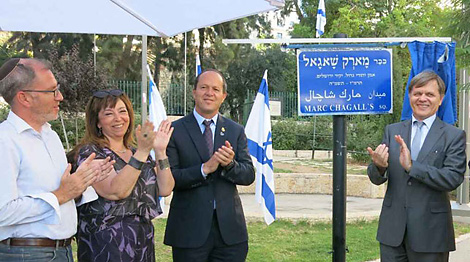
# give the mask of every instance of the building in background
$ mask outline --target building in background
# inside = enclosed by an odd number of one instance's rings
[[[271,11],[266,14],[266,19],[270,22],[271,26],[271,36],[265,38],[273,38],[277,39],[286,38],[291,38],[290,33],[293,29],[294,24],[300,23],[300,21],[296,13],[292,11],[289,15],[283,16],[281,14],[281,10],[276,11]],[[255,31],[251,33],[250,38],[258,38],[258,33],[259,32]]]

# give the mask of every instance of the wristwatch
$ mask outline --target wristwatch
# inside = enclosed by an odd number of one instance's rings
[[[134,168],[138,170],[141,170],[143,165],[144,165],[144,162],[138,160],[133,156],[132,155],[129,161],[128,160],[128,165],[129,165]]]
[[[231,170],[234,166],[235,164],[235,160],[232,159],[230,163],[226,166],[223,168],[227,171]]]

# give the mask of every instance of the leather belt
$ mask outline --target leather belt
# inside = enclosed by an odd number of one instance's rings
[[[46,247],[66,247],[70,245],[72,241],[72,238],[65,239],[61,240],[54,240],[46,238],[10,238],[0,241],[1,244],[12,246],[25,246]]]

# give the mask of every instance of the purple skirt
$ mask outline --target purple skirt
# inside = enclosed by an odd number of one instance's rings
[[[81,217],[77,234],[78,250],[78,262],[155,262],[154,232],[154,228],[151,222],[139,216],[127,216],[113,219],[113,224],[97,226],[98,217],[94,216],[89,220],[85,217]]]

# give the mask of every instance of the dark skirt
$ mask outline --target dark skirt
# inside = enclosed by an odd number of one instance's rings
[[[95,226],[100,218],[94,217],[89,221],[83,217],[80,222],[77,234],[78,250],[78,262],[155,262],[154,232],[154,228],[151,222],[139,216],[125,216],[120,219],[113,219],[113,223],[105,226],[102,225],[98,227]]]

